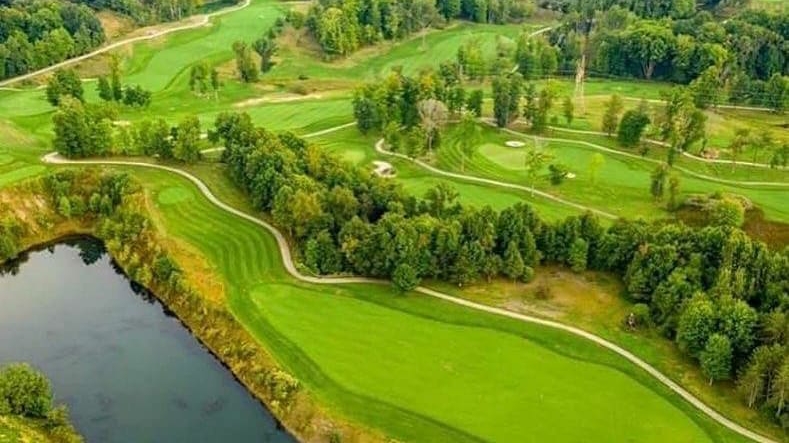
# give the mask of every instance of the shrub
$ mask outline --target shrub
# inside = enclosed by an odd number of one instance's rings
[[[397,289],[402,292],[407,292],[417,287],[420,281],[417,271],[412,266],[407,263],[400,263],[394,271],[392,275],[392,282]]]
[[[729,198],[724,198],[709,208],[709,215],[710,223],[717,226],[741,227],[745,220],[745,211],[743,205],[736,200]]]
[[[551,184],[558,185],[562,183],[566,177],[568,173],[568,169],[565,165],[561,164],[549,164],[550,180]]]
[[[37,371],[27,364],[11,364],[0,370],[0,409],[4,409],[13,414],[36,418],[45,418],[52,407],[52,395],[49,382],[44,375]]]

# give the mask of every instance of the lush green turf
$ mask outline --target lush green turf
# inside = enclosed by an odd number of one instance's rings
[[[399,296],[385,286],[316,287],[295,282],[284,274],[274,241],[261,228],[220,211],[207,202],[191,184],[169,173],[131,169],[153,195],[161,225],[174,239],[180,239],[201,250],[226,283],[231,310],[311,392],[346,415],[404,440],[443,441],[546,441],[576,441],[587,438],[593,441],[740,441],[702,417],[638,369],[589,342],[563,333],[472,311],[416,295]],[[170,195],[175,188],[182,197],[179,202],[163,204],[161,194]],[[210,184],[214,188],[225,187],[215,175]],[[646,413],[650,420],[636,419]],[[220,196],[236,192],[221,190]]]
[[[584,340],[552,330],[476,312],[413,294],[401,296],[384,286],[317,287],[296,282],[284,272],[274,240],[259,227],[216,209],[185,179],[160,171],[125,168],[144,183],[152,198],[157,223],[173,238],[199,250],[225,284],[228,302],[234,314],[313,395],[348,418],[405,441],[727,441],[741,441],[626,361]],[[251,41],[263,33],[285,6],[265,0],[254,0],[249,8],[217,19],[212,26],[135,45],[124,63],[127,83],[137,83],[154,91],[153,106],[143,111],[121,109],[121,120],[162,117],[172,122],[195,113],[207,124],[222,110],[246,110],[256,122],[274,130],[293,130],[301,135],[351,121],[348,87],[363,79],[372,79],[401,64],[408,74],[454,56],[459,45],[475,36],[491,51],[497,34],[517,35],[522,26],[486,26],[462,24],[447,30],[376,49],[364,50],[345,61],[330,64],[286,46],[277,65],[261,85],[241,85],[225,70],[225,84],[218,98],[197,97],[188,91],[188,68],[203,59],[224,69],[232,57],[230,46],[237,39]],[[0,91],[0,143],[0,188],[45,170],[37,158],[49,149],[51,108],[40,90],[17,91]],[[460,191],[462,203],[478,206],[489,204],[499,209],[524,199],[536,206],[544,218],[561,218],[576,211],[523,193],[437,177],[410,162],[381,156],[373,151],[374,137],[363,136],[352,128],[313,139],[357,164],[369,165],[374,158],[392,161],[405,188],[419,195],[440,181],[449,181]],[[650,202],[645,203],[647,183],[638,184],[651,167],[610,157],[604,169],[616,191],[584,191],[584,173],[559,191],[563,195],[607,207],[618,200],[623,214],[654,211]],[[500,136],[492,132],[470,171],[507,180],[523,180],[521,172],[496,150]],[[200,164],[189,168],[208,182],[220,198],[238,207],[249,208],[245,198],[230,185],[216,164]],[[612,93],[656,98],[665,85],[590,80],[586,93]],[[291,80],[302,74],[309,78],[301,84],[312,94],[298,101],[277,100],[293,88]],[[582,165],[590,153],[578,147],[561,146],[563,162]],[[439,155],[439,165],[454,169],[451,147]],[[86,83],[88,100],[97,100],[92,83]],[[771,215],[778,213],[779,197],[774,198]],[[572,82],[562,82],[564,88],[571,92]]]
[[[722,108],[705,110],[708,141],[707,148],[718,150],[721,158],[731,158],[729,147],[733,140],[738,129],[749,130],[752,137],[758,137],[767,132],[776,144],[789,143],[789,133],[784,126],[789,122],[789,116],[762,111]],[[605,103],[617,89],[611,88],[601,94],[593,95],[587,91],[587,95],[584,100],[585,111],[581,109],[581,100],[575,100],[575,117],[569,127],[573,129],[601,131],[602,117],[605,111]],[[739,161],[756,161],[769,164],[772,154],[768,149],[761,148],[761,143],[755,143],[746,147],[739,157]],[[561,127],[567,127],[560,103],[557,103],[552,113]],[[640,94],[634,91],[628,91],[620,94],[626,97],[639,97],[650,98],[648,92],[651,88],[643,88]],[[639,101],[627,99],[624,103],[625,110],[637,108]],[[656,113],[662,104],[651,102],[647,106]],[[693,149],[694,153],[700,148],[700,144]],[[631,87],[639,84],[631,83]],[[650,135],[656,137],[655,133]]]
[[[320,59],[316,52],[305,47],[305,41],[296,41],[295,36],[290,35],[283,39],[284,44],[279,55],[280,61],[268,75],[277,79],[294,79],[304,75],[309,78],[332,79],[349,81],[372,80],[385,74],[395,67],[402,67],[404,74],[412,75],[426,67],[437,67],[440,62],[455,59],[458,48],[471,39],[478,39],[485,54],[493,54],[499,36],[509,39],[514,39],[524,30],[537,30],[539,25],[485,25],[465,23],[457,23],[442,31],[433,30],[424,38],[418,35],[409,37],[405,42],[388,43],[379,47],[364,49],[346,59],[335,62],[327,62]]]
[[[632,158],[604,152],[605,161],[594,182],[590,166],[593,155],[601,151],[579,143],[552,141],[542,141],[543,145],[553,157],[552,163],[564,163],[575,176],[556,186],[549,184],[547,165],[535,182],[538,188],[572,201],[626,217],[664,218],[668,215],[663,204],[656,204],[649,193],[650,175],[656,166],[655,160]],[[528,185],[532,184],[525,171],[525,149],[505,147],[506,141],[515,139],[525,141],[528,146],[533,144],[533,137],[507,133],[491,128],[483,128],[483,142],[471,159],[465,162],[466,173],[513,183]],[[770,218],[781,221],[789,221],[789,209],[783,200],[788,188],[726,185],[695,177],[678,170],[682,193],[711,193],[719,190],[746,196],[765,211]],[[728,165],[713,167],[702,165],[692,160],[680,159],[678,166],[709,176],[723,175],[719,178],[760,181],[779,180],[785,176],[785,172],[741,168],[738,176],[727,176],[730,171]],[[463,157],[458,147],[455,133],[450,129],[445,136],[441,147],[438,151],[438,165],[445,170],[460,171]],[[604,137],[568,134],[557,132],[550,136],[589,142],[614,147],[611,140]]]
[[[352,163],[369,167],[372,172],[374,168],[372,162],[376,160],[386,161],[394,165],[397,171],[396,180],[404,185],[406,190],[420,197],[430,188],[443,182],[449,184],[458,191],[461,203],[479,208],[488,205],[496,209],[502,209],[518,202],[523,201],[535,206],[543,217],[551,220],[562,219],[577,212],[574,209],[539,197],[532,197],[529,193],[439,176],[427,171],[411,162],[377,153],[373,147],[378,136],[364,136],[354,127],[314,138],[311,141],[339,154]]]

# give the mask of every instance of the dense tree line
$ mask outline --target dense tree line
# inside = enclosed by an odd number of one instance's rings
[[[521,20],[531,13],[532,3],[521,0],[413,0],[398,1],[388,0],[321,0],[309,10],[306,22],[307,27],[327,56],[342,56],[350,54],[359,48],[385,40],[400,39],[456,18],[484,23],[504,23]]]
[[[81,158],[114,154],[139,154],[155,156],[163,160],[176,160],[187,163],[192,163],[200,159],[202,150],[209,148],[210,144],[203,135],[199,119],[191,116],[185,118],[175,126],[171,126],[164,119],[142,120],[129,125],[112,125],[117,115],[117,110],[108,104],[85,104],[72,97],[61,96],[61,102],[53,117],[54,131],[53,146],[59,154],[69,158]]]
[[[499,277],[528,281],[539,263],[560,263],[579,271],[593,269],[615,273],[623,278],[630,298],[644,305],[652,322],[691,356],[697,359],[710,380],[738,377],[741,388],[754,396],[753,405],[762,405],[780,417],[784,406],[776,404],[788,387],[777,375],[789,363],[786,354],[789,325],[785,314],[789,303],[789,251],[775,252],[736,229],[727,227],[690,228],[680,225],[656,226],[643,221],[619,221],[606,230],[593,215],[573,216],[555,224],[542,221],[531,207],[521,203],[498,212],[490,208],[475,209],[457,204],[457,192],[441,184],[419,198],[406,194],[399,186],[352,165],[288,133],[276,135],[253,125],[248,115],[225,113],[216,118],[215,135],[227,148],[223,156],[232,179],[247,192],[257,208],[272,214],[274,221],[292,237],[305,265],[319,274],[349,273],[390,279],[402,290],[411,289],[426,277],[462,284]],[[762,383],[753,386],[748,376]]]
[[[96,14],[100,10],[111,10],[130,17],[138,24],[150,24],[158,22],[179,20],[196,12],[205,0],[10,0],[0,2],[0,79],[21,75],[91,51],[106,41],[105,32]]]
[[[560,73],[574,73],[581,58],[585,56],[586,70],[594,74],[665,80],[686,84],[695,83],[703,102],[714,104],[725,98],[734,103],[752,103],[783,111],[789,100],[789,59],[786,52],[789,45],[789,13],[771,13],[763,11],[746,11],[728,20],[719,21],[707,11],[664,18],[647,15],[643,18],[624,8],[616,6],[606,9],[582,8],[566,15],[562,26],[549,33],[551,44],[558,48],[558,64]]]
[[[104,31],[93,10],[85,5],[66,1],[46,0],[22,1],[18,0],[0,5],[0,78],[9,78],[30,72],[87,52],[103,43],[105,39]]]
[[[99,0],[76,0],[80,3],[84,3],[95,9],[106,9],[114,11],[129,17],[139,24],[149,24],[164,21],[172,21],[179,20],[196,12],[199,7],[206,3],[211,3],[212,0]],[[213,0],[225,3],[228,0]],[[234,3],[240,3],[242,0],[233,0]]]

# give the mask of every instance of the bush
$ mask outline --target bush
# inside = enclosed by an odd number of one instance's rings
[[[742,226],[745,220],[745,211],[743,206],[739,201],[729,198],[724,198],[709,208],[709,215],[710,223],[717,226],[739,227]]]
[[[524,266],[523,274],[521,278],[521,279],[524,283],[528,283],[533,280],[535,273],[534,269],[530,266]]]
[[[35,418],[45,418],[52,408],[52,395],[49,382],[44,375],[37,371],[27,364],[11,364],[0,370],[0,410],[5,409],[8,413]]]
[[[562,183],[566,177],[568,173],[568,169],[565,165],[559,164],[549,164],[550,180],[551,184],[558,185]]]
[[[407,263],[400,263],[394,271],[392,275],[392,282],[397,289],[402,292],[407,292],[414,289],[419,285],[420,279],[416,270],[412,266]]]

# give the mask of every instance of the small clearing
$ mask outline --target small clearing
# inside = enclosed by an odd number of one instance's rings
[[[305,94],[305,95],[289,93],[282,93],[280,94],[273,94],[262,97],[248,99],[234,104],[232,105],[237,108],[254,106],[265,103],[283,103],[302,100],[320,99],[324,96],[320,94]]]

